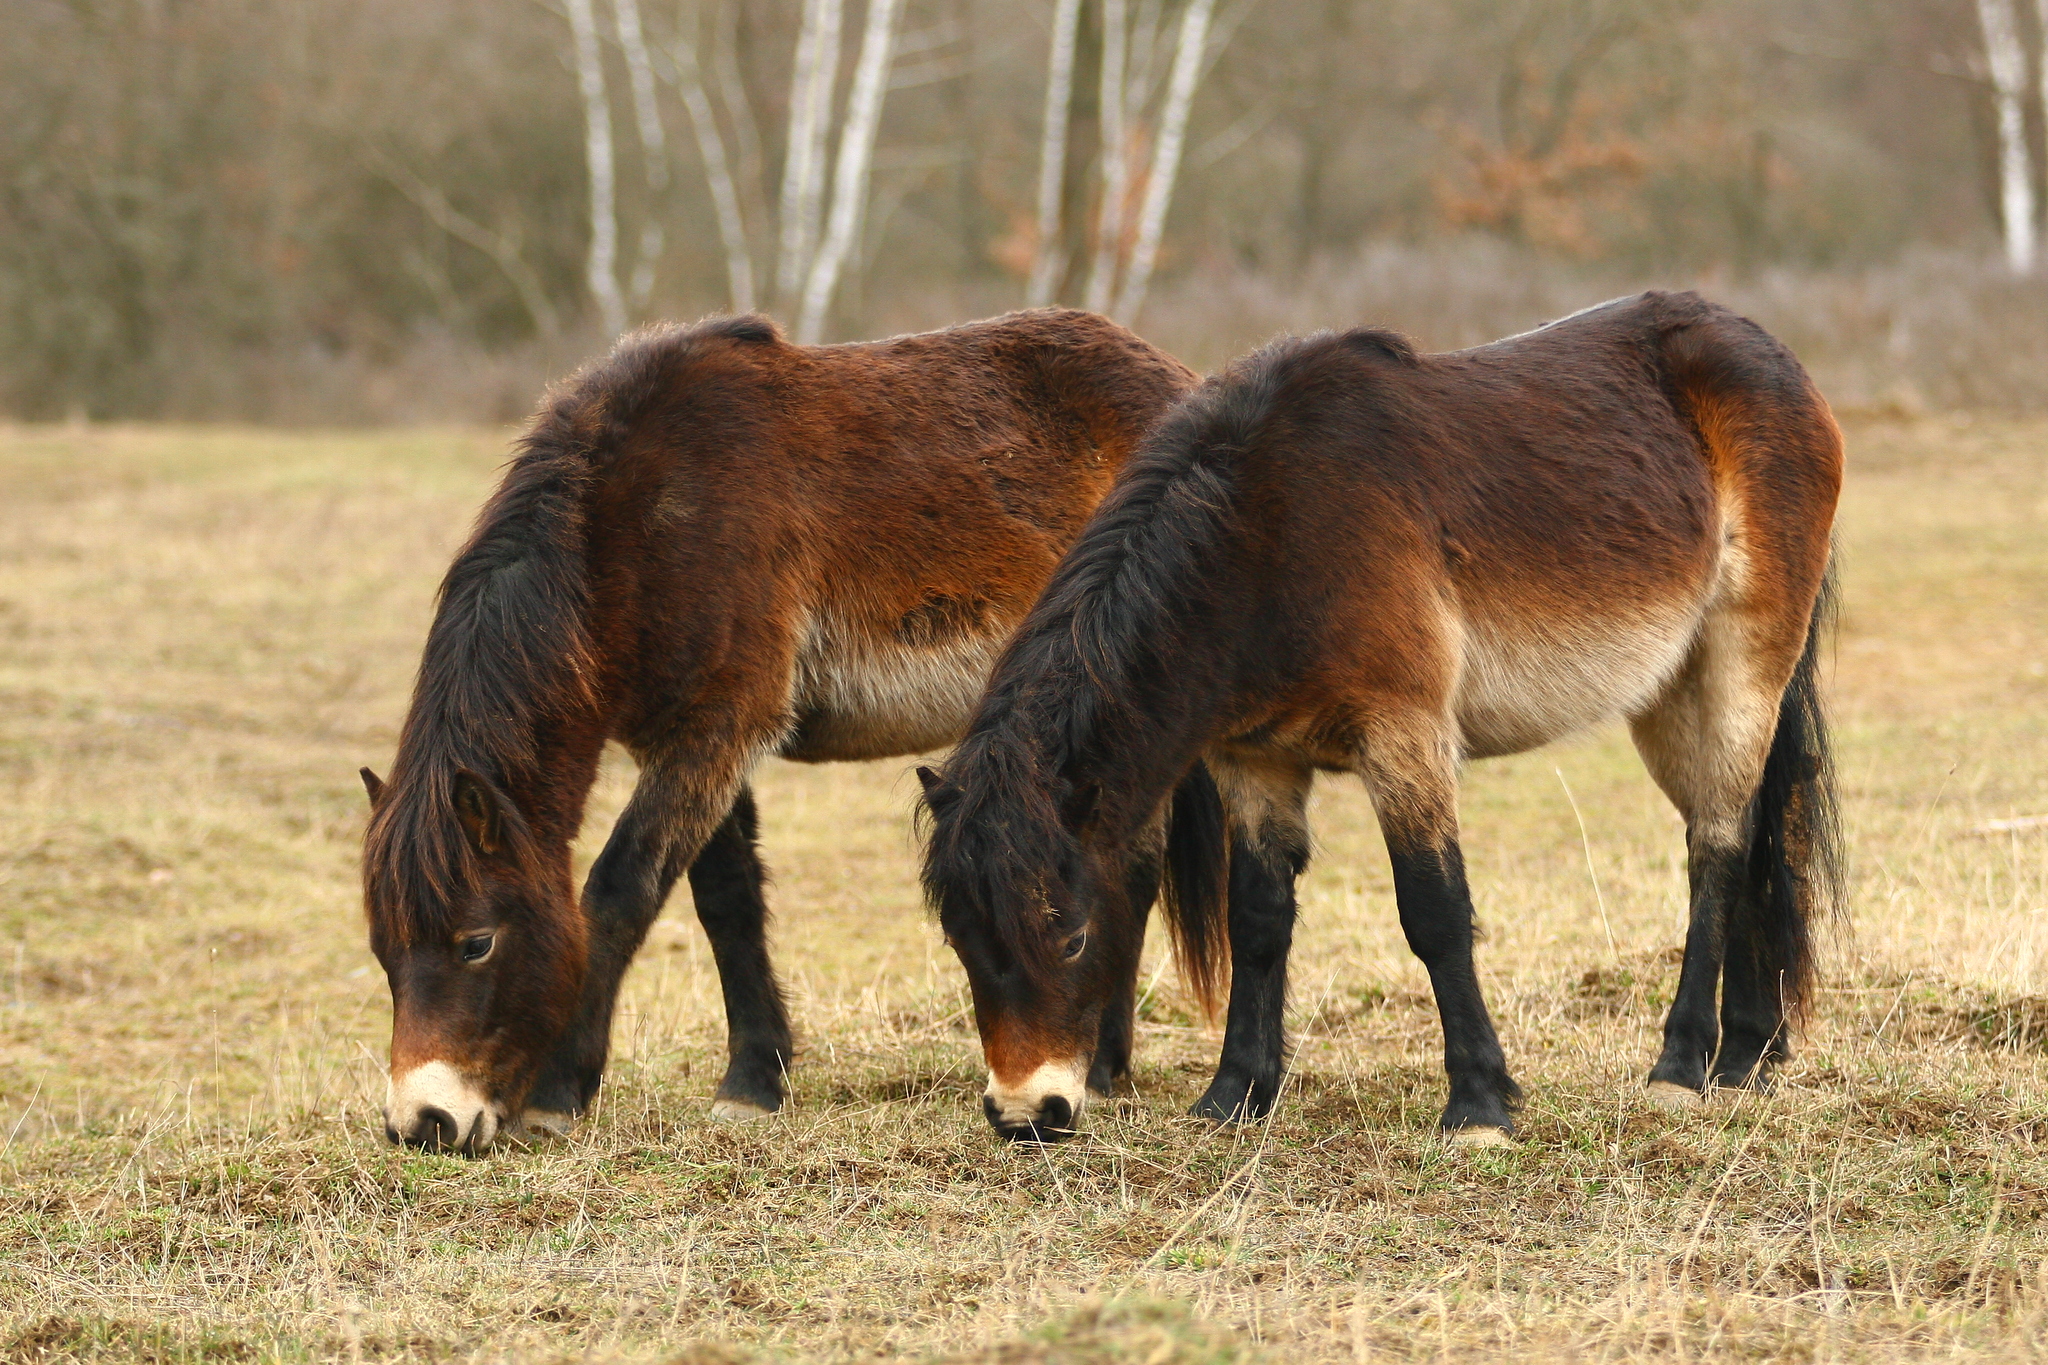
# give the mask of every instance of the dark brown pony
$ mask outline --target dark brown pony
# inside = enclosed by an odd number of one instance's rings
[[[1464,760],[1520,752],[1610,716],[1626,716],[1645,765],[1687,821],[1692,911],[1679,985],[1649,1084],[1663,1097],[1696,1100],[1708,1084],[1761,1085],[1779,1058],[1812,976],[1811,926],[1838,891],[1832,788],[1815,668],[1842,447],[1829,410],[1791,354],[1757,326],[1692,295],[1649,294],[1606,304],[1528,334],[1458,354],[1420,356],[1399,336],[1367,329],[1277,342],[1207,382],[1156,428],[1066,558],[992,674],[990,690],[942,776],[925,774],[933,820],[925,887],[971,978],[992,1075],[987,1107],[999,1130],[1021,1137],[1066,1129],[1083,1098],[1100,992],[1086,945],[1126,918],[1119,862],[1182,776],[1204,760],[1225,798],[1230,853],[1227,927],[1195,919],[1182,926],[1183,958],[1205,1000],[1231,964],[1221,1067],[1194,1112],[1219,1119],[1265,1114],[1278,1095],[1284,1056],[1282,1017],[1296,878],[1309,857],[1303,807],[1316,771],[1357,773],[1369,788],[1391,856],[1401,928],[1428,971],[1441,1012],[1450,1095],[1441,1126],[1466,1142],[1504,1140],[1519,1098],[1473,973],[1474,921],[1458,842],[1457,777]]]
[[[879,343],[797,348],[757,316],[633,335],[547,401],[445,580],[388,783],[364,770],[373,805],[363,865],[371,942],[391,981],[394,1021],[387,1130],[392,1138],[478,1151],[512,1125],[561,1128],[590,1105],[602,1076],[619,980],[676,880],[686,872],[722,978],[732,1056],[713,1113],[734,1118],[777,1109],[792,1050],[790,1024],[768,960],[750,770],[769,754],[810,762],[877,758],[944,747],[960,735],[994,656],[1151,422],[1195,383],[1182,365],[1106,320],[1083,312],[1039,311]],[[619,740],[640,763],[640,782],[575,902],[569,854],[606,741]],[[1129,869],[1133,901],[1149,902],[1161,871],[1157,838]],[[1109,1076],[1129,1049],[1128,1020],[1095,1041]]]

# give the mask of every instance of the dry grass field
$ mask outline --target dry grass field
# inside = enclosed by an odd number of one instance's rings
[[[360,923],[355,863],[364,805],[354,768],[388,763],[435,582],[504,452],[504,434],[452,431],[333,435],[190,429],[0,429],[0,1358],[11,1360],[936,1360],[1197,1362],[1385,1359],[1885,1361],[2048,1358],[2048,830],[1986,830],[2048,809],[2048,425],[1933,419],[1851,427],[1852,477],[1841,530],[1847,613],[1832,673],[1855,882],[1855,929],[1837,939],[1817,1020],[1774,1096],[1671,1117],[1641,1102],[1682,919],[1682,832],[1616,729],[1469,774],[1466,847],[1487,936],[1480,963],[1529,1105],[1516,1148],[1455,1155],[1431,1137],[1441,1089],[1435,1016],[1396,927],[1388,876],[1361,792],[1334,784],[1320,794],[1292,1003],[1299,1048],[1287,1098],[1271,1123],[1220,1132],[1186,1119],[1218,1044],[1164,970],[1146,994],[1135,1098],[1092,1112],[1082,1138],[1054,1150],[996,1145],[976,1106],[980,1069],[959,972],[916,902],[909,765],[766,770],[760,784],[782,963],[806,1045],[784,1115],[743,1129],[706,1121],[724,1043],[710,958],[686,905],[671,907],[633,975],[604,1104],[576,1141],[469,1161],[390,1149],[377,1133],[389,1000]],[[609,770],[593,812],[588,856],[631,780]]]

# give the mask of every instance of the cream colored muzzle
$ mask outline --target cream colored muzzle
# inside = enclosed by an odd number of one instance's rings
[[[421,1064],[391,1078],[385,1115],[386,1132],[391,1141],[474,1154],[489,1150],[503,1123],[503,1114],[449,1063],[435,1061]]]
[[[998,1132],[1009,1139],[1056,1140],[1071,1134],[1087,1101],[1087,1064],[1082,1058],[1070,1061],[1045,1063],[1016,1084],[1006,1084],[992,1071],[982,1104],[986,1115]]]

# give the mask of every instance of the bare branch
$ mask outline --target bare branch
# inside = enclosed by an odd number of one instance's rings
[[[361,155],[368,168],[388,183],[425,215],[438,229],[488,256],[497,265],[515,291],[538,332],[544,338],[554,336],[559,329],[558,317],[536,272],[524,261],[519,234],[487,227],[455,208],[443,193],[374,145],[363,148]]]
[[[678,33],[665,54],[666,77],[679,93],[694,131],[726,257],[730,305],[734,312],[751,312],[757,307],[751,255],[746,237],[744,220],[724,141],[706,91],[694,47]]]

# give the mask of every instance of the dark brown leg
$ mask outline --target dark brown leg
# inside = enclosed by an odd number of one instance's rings
[[[1232,976],[1224,1043],[1217,1073],[1191,1113],[1220,1122],[1256,1120],[1270,1113],[1279,1093],[1286,1058],[1285,1012],[1288,962],[1296,913],[1295,881],[1306,862],[1306,850],[1286,845],[1259,846],[1239,834],[1231,844],[1228,928],[1232,957]]]
[[[1447,1133],[1479,1137],[1489,1132],[1512,1132],[1512,1111],[1519,1107],[1522,1092],[1510,1076],[1476,976],[1473,958],[1474,918],[1459,845],[1454,840],[1439,848],[1390,848],[1399,916],[1408,944],[1428,970],[1441,1019],[1449,1097],[1439,1125]]]
[[[1160,875],[1156,857],[1144,854],[1135,859],[1125,881],[1131,921],[1124,949],[1126,959],[1113,994],[1102,1015],[1096,1049],[1087,1082],[1089,1090],[1098,1095],[1110,1095],[1116,1083],[1128,1075],[1134,1041],[1137,979],[1147,923],[1159,890]]]

